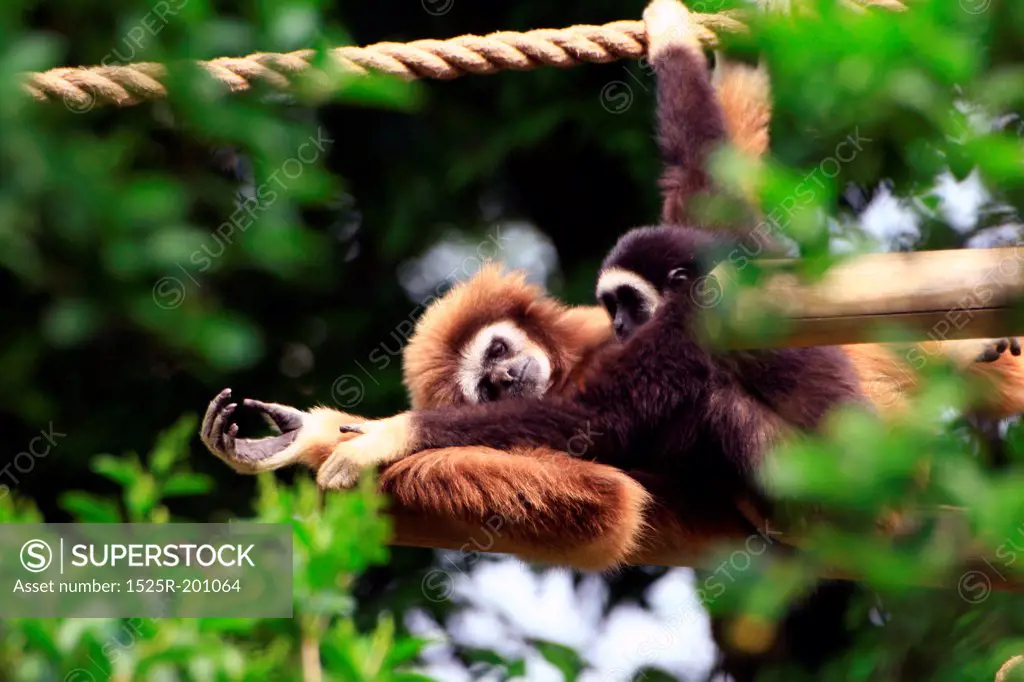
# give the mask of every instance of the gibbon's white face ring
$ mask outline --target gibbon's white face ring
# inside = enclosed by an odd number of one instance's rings
[[[653,316],[660,304],[661,298],[656,288],[644,278],[632,271],[616,267],[611,267],[601,273],[596,288],[596,297],[599,302],[606,293],[614,297],[618,289],[625,287],[632,289],[641,301],[641,308],[649,316]]]
[[[542,395],[548,391],[551,385],[552,368],[550,359],[546,351],[532,340],[523,330],[510,320],[504,320],[487,326],[476,333],[473,338],[461,349],[457,380],[461,391],[466,400],[471,403],[480,403],[478,388],[481,380],[487,371],[485,360],[487,350],[496,338],[503,340],[508,346],[510,355],[515,356],[526,355],[534,372],[538,395]]]

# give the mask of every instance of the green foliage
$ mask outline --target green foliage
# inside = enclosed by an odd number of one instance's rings
[[[269,619],[260,621],[232,618],[178,619],[9,619],[0,624],[0,666],[11,681],[81,679],[241,680],[296,679],[298,661],[303,661],[303,675],[314,675],[310,666],[324,666],[323,680],[370,680],[382,682],[413,682],[424,678],[402,670],[417,657],[423,642],[396,631],[392,617],[383,613],[372,632],[359,632],[353,622],[352,578],[370,566],[387,560],[388,522],[378,514],[381,501],[369,481],[358,490],[322,499],[313,481],[303,477],[292,487],[283,487],[268,475],[262,478],[254,515],[244,521],[290,524],[294,533],[294,585],[278,587],[294,591],[294,620]],[[108,499],[80,492],[64,494],[61,500],[76,522],[130,522],[163,523],[176,521],[161,503],[171,497],[210,494],[210,479],[190,470],[187,445],[197,423],[192,414],[161,435],[143,467],[133,452],[122,459],[100,454],[91,460],[95,472],[120,486],[123,509]],[[7,523],[36,523],[42,519],[32,503],[15,494],[0,499],[0,521]]]

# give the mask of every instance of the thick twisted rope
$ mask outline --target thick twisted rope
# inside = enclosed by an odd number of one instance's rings
[[[544,66],[567,68],[584,62],[606,63],[625,58],[641,58],[647,49],[643,21],[619,21],[601,25],[579,25],[561,29],[540,29],[523,32],[502,31],[483,36],[465,35],[446,40],[419,40],[408,43],[383,42],[363,47],[340,47],[331,49],[329,54],[341,69],[358,75],[373,71],[406,79],[429,78],[446,80],[469,74],[484,75],[506,70],[528,70]],[[112,66],[64,67],[26,75],[24,89],[38,101],[62,101],[70,110],[85,111],[97,105],[127,106],[166,97],[166,68],[155,62]],[[286,91],[294,78],[312,69],[313,49],[286,53],[258,53],[242,57],[224,57],[197,64],[231,92],[247,91],[257,83]],[[694,14],[703,44],[713,48],[718,44],[716,32],[735,32],[747,29],[731,12],[712,14]],[[877,6],[896,11],[906,9],[900,0],[845,0],[854,7]]]
[[[580,25],[562,29],[539,29],[523,33],[504,31],[485,36],[465,35],[447,40],[419,40],[408,43],[383,42],[363,47],[339,47],[331,50],[330,55],[341,69],[358,75],[373,71],[410,80],[420,78],[451,79],[467,74],[485,75],[505,70],[527,70],[543,66],[565,68],[584,62],[605,63],[624,58],[638,58],[644,55],[646,47],[643,21],[619,21],[600,26]],[[138,63],[119,66],[60,68],[29,75],[26,84],[27,91],[38,100],[62,100],[72,109],[90,108],[98,103],[126,106],[167,96],[166,89],[161,81],[167,71],[163,65],[155,63]],[[232,92],[247,91],[257,82],[281,90],[287,89],[292,79],[310,69],[314,50],[302,50],[286,54],[258,53],[239,58],[224,57],[197,64]],[[714,45],[715,30],[743,30],[741,23],[725,15],[700,15],[703,41]]]

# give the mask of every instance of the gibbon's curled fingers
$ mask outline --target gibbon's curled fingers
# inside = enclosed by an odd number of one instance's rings
[[[260,471],[276,469],[294,462],[296,450],[292,448],[303,427],[307,413],[288,406],[249,400],[243,402],[244,407],[257,410],[280,434],[274,436],[256,439],[238,438],[238,425],[232,422],[231,418],[238,407],[238,403],[230,402],[233,392],[228,388],[220,392],[209,405],[201,427],[201,439],[212,453],[240,473],[256,473]],[[348,417],[355,421],[359,417]]]

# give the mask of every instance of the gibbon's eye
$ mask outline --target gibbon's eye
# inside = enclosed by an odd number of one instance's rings
[[[675,268],[668,272],[668,280],[673,283],[678,283],[686,281],[690,275],[689,269],[685,267],[678,267],[680,268]]]
[[[499,359],[507,355],[509,348],[507,343],[505,340],[498,338],[493,339],[486,352],[487,359],[494,360]]]
[[[610,317],[615,318],[616,310],[617,305],[615,296],[609,293],[606,293],[601,296],[601,303],[606,309]]]
[[[633,286],[620,286],[616,292],[618,301],[621,307],[628,313],[634,314],[641,309],[643,300],[641,296]]]

